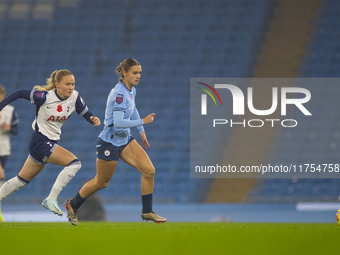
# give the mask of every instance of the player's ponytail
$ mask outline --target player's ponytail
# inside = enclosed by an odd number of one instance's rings
[[[0,84],[0,94],[2,95],[6,94],[6,91],[4,86]]]
[[[120,64],[116,69],[116,73],[119,77],[120,78],[124,78],[123,71],[129,72],[128,71],[131,67],[136,65],[140,65],[140,63],[135,59],[131,58],[127,58],[122,62]]]
[[[56,70],[52,72],[50,76],[47,80],[47,84],[43,86],[39,85],[34,86],[33,90],[34,89],[40,91],[48,91],[56,88],[55,82],[60,82],[63,77],[69,75],[73,75],[72,72],[66,69],[62,69],[60,70]]]

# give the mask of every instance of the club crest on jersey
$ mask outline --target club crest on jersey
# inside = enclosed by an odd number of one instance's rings
[[[60,105],[57,106],[57,111],[60,112],[63,110],[62,106]]]
[[[116,103],[121,104],[123,101],[123,96],[124,98],[123,94],[118,94],[116,97]]]

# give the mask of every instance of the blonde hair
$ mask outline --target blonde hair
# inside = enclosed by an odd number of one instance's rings
[[[73,75],[72,72],[66,69],[62,69],[60,70],[56,70],[51,73],[50,78],[47,79],[47,84],[42,86],[43,85],[37,85],[32,88],[39,91],[48,91],[56,88],[56,87],[55,83],[61,81],[63,77],[69,75]]]
[[[0,94],[3,94],[1,95],[6,94],[6,91],[3,85],[0,84]]]
[[[128,58],[126,59],[122,62],[120,64],[116,69],[116,73],[119,77],[124,78],[123,74],[123,70],[127,72],[128,72],[128,71],[131,67],[136,65],[140,65],[140,63],[135,59],[132,58]]]

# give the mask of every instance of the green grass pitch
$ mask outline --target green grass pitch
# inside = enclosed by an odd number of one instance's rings
[[[183,254],[307,254],[338,254],[340,251],[338,242],[340,242],[340,227],[336,224],[296,224],[274,223],[173,223],[157,224],[148,222],[134,223],[90,222],[80,222],[79,226],[75,227],[68,223],[0,223],[0,255],[27,254],[68,254],[72,255],[79,254],[101,255],[106,254],[135,254],[139,255],[166,254],[176,255]]]

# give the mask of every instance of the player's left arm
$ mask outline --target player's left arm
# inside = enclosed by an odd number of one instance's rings
[[[138,111],[136,107],[134,110],[134,111],[131,116],[131,120],[136,120],[140,119],[140,116]],[[139,132],[140,133],[145,132],[143,125],[138,125],[137,128]]]
[[[145,132],[141,132],[140,135],[142,143],[142,144],[145,149],[150,148],[150,145],[147,139],[146,134]]]
[[[95,126],[99,126],[100,124],[100,119],[92,114],[89,110],[86,104],[79,94],[78,95],[76,102],[76,112],[80,115],[84,117],[87,121]]]
[[[140,126],[137,126],[138,131],[139,131],[142,143],[142,144],[145,149],[150,148],[150,145],[147,139],[145,131],[143,125],[138,125]],[[140,116],[138,111],[136,107],[131,117],[131,119],[140,119]]]

